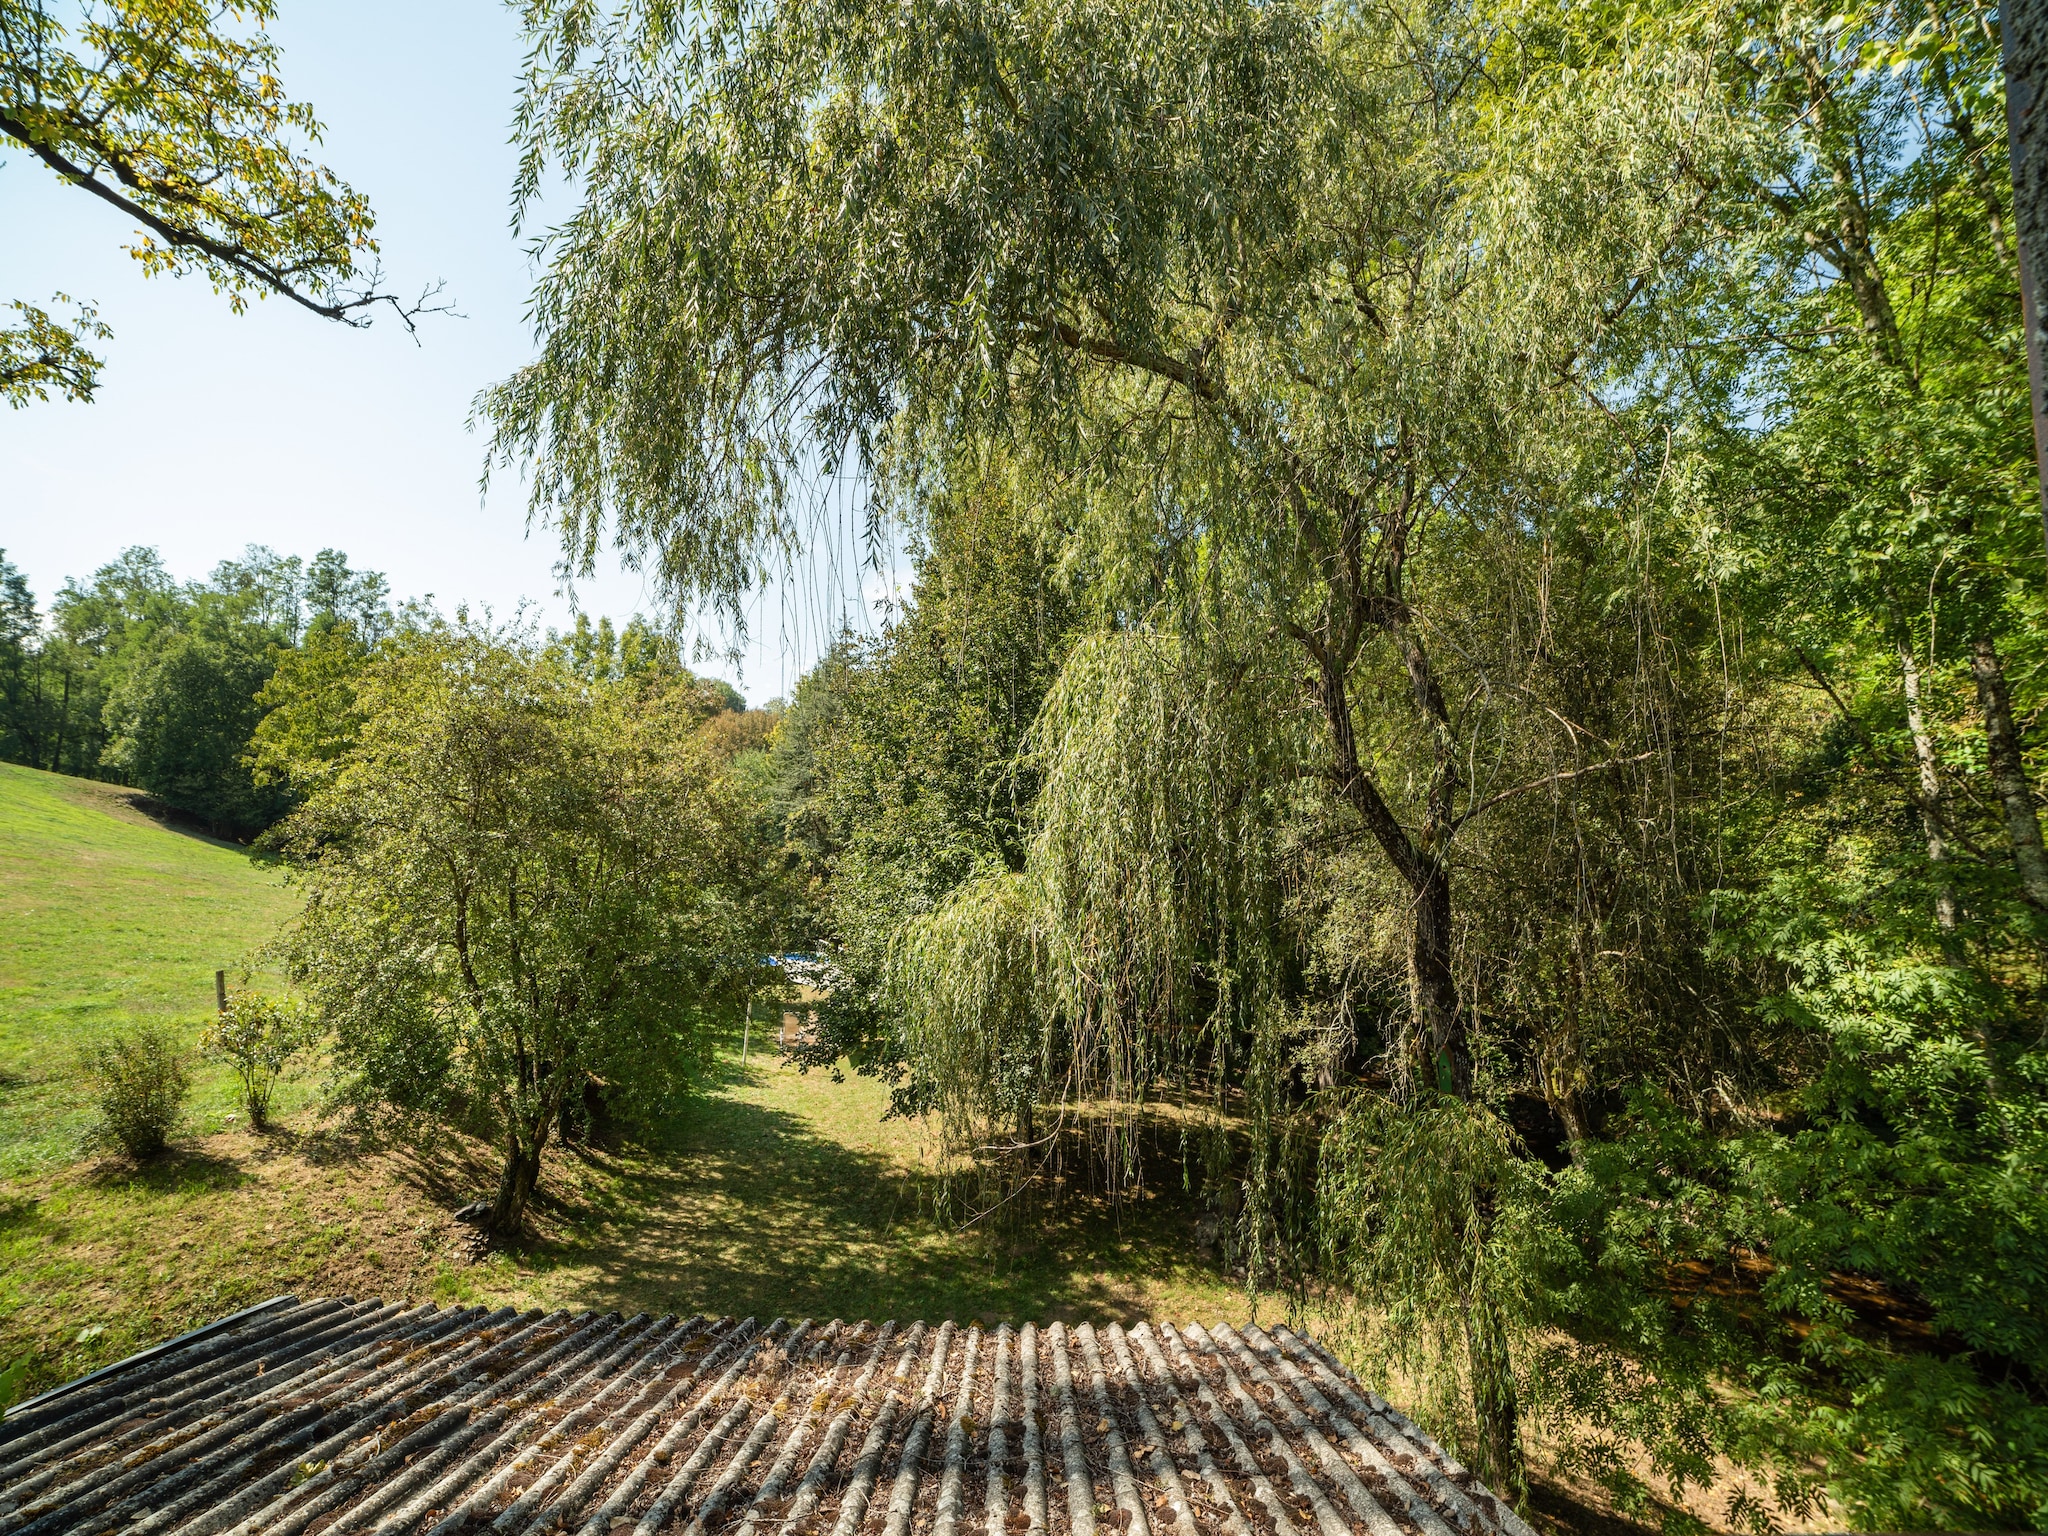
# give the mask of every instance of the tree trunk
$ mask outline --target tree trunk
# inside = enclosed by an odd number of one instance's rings
[[[2048,6],[2041,0],[2005,0],[1999,7],[2010,169],[2012,178],[2024,331],[2044,537],[2048,541],[2048,380],[2044,380],[2040,296],[2034,279],[2037,267],[2048,255],[2048,148],[2042,143],[2043,123],[2039,99],[2048,74]]]
[[[1316,690],[1330,736],[1332,782],[1384,854],[1410,895],[1409,981],[1415,1044],[1428,1056],[1427,1077],[1439,1091],[1470,1104],[1475,1091],[1469,1016],[1460,995],[1453,966],[1453,898],[1449,851],[1459,825],[1456,798],[1462,781],[1454,723],[1429,656],[1402,596],[1402,575],[1414,486],[1410,482],[1398,510],[1383,529],[1378,578],[1370,595],[1359,568],[1356,522],[1346,527],[1323,629],[1293,631],[1317,667]],[[1360,635],[1371,626],[1392,639],[1409,680],[1413,707],[1431,732],[1433,764],[1420,827],[1414,835],[1403,825],[1360,759],[1349,703],[1348,676]],[[1509,1497],[1519,1497],[1526,1485],[1519,1435],[1519,1406],[1505,1318],[1482,1284],[1470,1284],[1446,1300],[1459,1307],[1480,1449],[1488,1478]],[[1486,1226],[1493,1221],[1497,1191],[1475,1189],[1475,1217]]]
[[[517,1125],[507,1130],[507,1156],[500,1183],[487,1223],[488,1229],[498,1237],[512,1237],[519,1231],[527,1205],[537,1187],[542,1157],[550,1128],[558,1111],[550,1104],[538,1118],[538,1122],[523,1135]]]
[[[1472,1084],[1470,1049],[1452,963],[1452,887],[1447,860],[1415,845],[1357,759],[1343,680],[1326,667],[1321,689],[1333,740],[1334,778],[1341,794],[1352,805],[1410,892],[1413,917],[1409,950],[1410,999],[1416,1032],[1415,1044],[1428,1058],[1428,1079],[1445,1092],[1469,1100]]]
[[[1986,731],[1988,763],[2012,849],[2013,862],[2027,900],[2039,910],[2048,911],[2048,852],[2044,852],[2042,832],[2013,720],[2009,693],[1993,638],[1982,635],[1973,641],[1971,666]]]
[[[1351,647],[1330,648],[1321,637],[1300,636],[1318,670],[1317,693],[1331,737],[1332,779],[1410,892],[1412,917],[1409,957],[1410,1000],[1416,1034],[1414,1043],[1428,1059],[1427,1078],[1442,1091],[1469,1100],[1472,1089],[1472,1064],[1463,1011],[1452,966],[1452,889],[1447,850],[1456,825],[1454,800],[1459,781],[1458,760],[1448,712],[1427,655],[1416,635],[1405,624],[1390,626],[1410,680],[1416,708],[1431,728],[1435,759],[1419,840],[1401,824],[1360,760],[1350,713],[1346,668]],[[1363,618],[1354,614],[1350,625],[1354,631]]]
[[[1452,924],[1452,896],[1449,867],[1434,859],[1428,861],[1421,887],[1414,892],[1410,964],[1411,997],[1422,1040],[1428,1054],[1432,1079],[1439,1090],[1469,1102],[1472,1092],[1472,1060],[1451,958]]]
[[[1916,798],[1930,863],[1938,867],[1947,863],[1947,851],[1941,789],[1936,760],[1925,725],[1920,692],[1920,676],[1911,645],[1902,637],[1898,642],[1909,729],[1913,743],[1918,777]],[[1956,929],[1956,899],[1953,885],[1944,876],[1936,892],[1937,923],[1946,936]]]
[[[70,669],[64,671],[64,686],[59,719],[50,767],[52,772],[62,772],[62,754],[65,736],[69,721],[69,703],[72,679]]]

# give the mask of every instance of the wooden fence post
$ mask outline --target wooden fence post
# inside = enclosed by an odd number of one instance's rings
[[[217,1012],[223,1015],[227,1012],[227,990],[225,969],[217,969],[215,975],[215,981]]]

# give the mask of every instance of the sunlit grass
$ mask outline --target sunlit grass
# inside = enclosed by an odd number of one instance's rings
[[[656,1312],[746,1314],[766,1307],[791,1317],[1076,1318],[1242,1315],[1244,1301],[1215,1269],[1192,1260],[1195,1204],[1162,1194],[1114,1211],[1077,1194],[1020,1222],[965,1227],[954,1213],[939,1213],[919,1128],[881,1118],[887,1094],[877,1083],[852,1077],[841,1083],[756,1055],[744,1073],[726,1057],[722,1083],[679,1115],[661,1152],[586,1153],[563,1168],[538,1238],[522,1250],[440,1278],[441,1294],[466,1299],[518,1298],[539,1305],[604,1305]]]
[[[142,1020],[168,1025],[192,1042],[211,1011],[215,969],[236,969],[296,907],[279,873],[235,846],[162,827],[128,805],[125,794],[108,786],[0,763],[0,1176],[76,1157],[79,1136],[90,1117],[87,1091],[77,1068],[81,1045]],[[234,1108],[231,1077],[224,1068],[201,1067],[191,1104],[196,1128],[217,1127]]]
[[[164,1336],[283,1291],[656,1313],[909,1319],[1244,1317],[1245,1301],[1218,1271],[1192,1259],[1193,1202],[1162,1194],[1113,1213],[1080,1195],[1034,1213],[1028,1225],[965,1229],[934,1211],[917,1128],[880,1119],[887,1095],[874,1082],[807,1075],[757,1053],[744,1071],[728,1052],[710,1089],[681,1106],[657,1146],[569,1147],[552,1154],[529,1239],[472,1265],[459,1258],[459,1229],[448,1212],[490,1186],[490,1148],[451,1137],[430,1150],[395,1148],[318,1132],[312,1112],[300,1111],[268,1138],[237,1130],[189,1140],[158,1168],[88,1162],[0,1184],[0,1360],[28,1348],[38,1356],[32,1380],[46,1386]]]

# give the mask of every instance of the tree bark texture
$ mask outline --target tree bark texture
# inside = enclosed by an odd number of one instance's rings
[[[1909,730],[1913,743],[1917,775],[1915,795],[1930,862],[1938,868],[1947,862],[1947,842],[1937,762],[1925,724],[1921,698],[1919,669],[1910,643],[1901,637],[1898,647]],[[1938,886],[1936,900],[1937,921],[1944,934],[1954,933],[1957,915],[1956,900],[1953,885],[1944,877]]]
[[[526,1206],[537,1188],[543,1152],[558,1109],[550,1105],[541,1115],[537,1125],[524,1132],[516,1123],[506,1130],[507,1158],[487,1224],[490,1231],[499,1237],[510,1237],[518,1233]]]
[[[1988,635],[1977,637],[1972,643],[1971,668],[1984,721],[1989,767],[2011,846],[2014,865],[2027,900],[2039,910],[2048,911],[2048,857],[2013,718],[2009,693],[1994,640]]]
[[[1434,858],[1428,860],[1421,888],[1415,891],[1410,963],[1411,985],[1419,1024],[1428,1049],[1437,1088],[1469,1101],[1473,1088],[1472,1055],[1465,1033],[1463,1012],[1452,964],[1452,932],[1453,916],[1451,875],[1447,864]]]
[[[2044,378],[2043,339],[2036,274],[2048,254],[2048,138],[2039,108],[2044,85],[2048,85],[2048,0],[2002,0],[1999,10],[2022,305],[2043,526],[2044,546],[2048,546],[2048,378]]]
[[[1472,1090],[1471,1052],[1452,962],[1453,896],[1449,863],[1436,848],[1449,839],[1449,797],[1455,782],[1455,758],[1441,741],[1421,848],[1393,813],[1358,757],[1347,683],[1327,647],[1309,646],[1320,668],[1319,691],[1330,733],[1335,785],[1376,841],[1411,894],[1409,984],[1418,1044],[1427,1052],[1432,1082],[1444,1091],[1468,1100]],[[1411,673],[1419,669],[1429,685],[1416,691],[1442,702],[1424,660],[1410,662]]]

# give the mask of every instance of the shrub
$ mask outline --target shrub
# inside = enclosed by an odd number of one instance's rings
[[[117,1147],[139,1162],[162,1154],[182,1117],[183,1103],[191,1084],[185,1054],[168,1031],[146,1025],[125,1036],[103,1040],[85,1049],[81,1066],[94,1084],[99,1120],[87,1139],[96,1146]]]
[[[747,841],[754,811],[694,739],[705,713],[695,686],[588,680],[513,632],[463,622],[415,628],[377,651],[356,686],[360,736],[278,835],[304,880],[309,899],[282,952],[334,1042],[337,1101],[439,1119],[457,1113],[487,1117],[506,1159],[487,1227],[498,1234],[516,1233],[563,1115],[593,1075],[608,1082],[624,1113],[658,1112],[707,1064],[715,1028],[763,977],[771,872]]]
[[[294,1001],[238,991],[202,1035],[202,1049],[209,1058],[229,1062],[238,1076],[243,1104],[254,1129],[266,1127],[276,1082],[289,1062],[311,1042],[311,1032],[304,1009]]]

